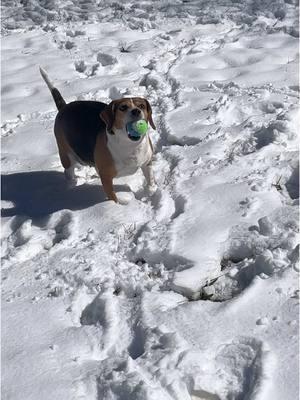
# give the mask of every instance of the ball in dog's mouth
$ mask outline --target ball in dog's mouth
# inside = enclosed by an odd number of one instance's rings
[[[126,128],[129,139],[136,141],[140,140],[142,136],[146,134],[148,129],[148,122],[142,119],[137,121],[132,121],[126,124]]]

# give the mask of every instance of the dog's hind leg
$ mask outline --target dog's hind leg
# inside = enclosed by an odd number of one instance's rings
[[[70,183],[75,184],[76,184],[76,177],[74,171],[76,163],[75,159],[74,158],[71,153],[70,149],[63,135],[61,134],[59,135],[57,134],[55,135],[56,139],[61,163],[64,169],[64,174],[66,178]]]

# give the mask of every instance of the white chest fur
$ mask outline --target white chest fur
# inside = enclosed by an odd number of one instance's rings
[[[121,130],[120,132],[116,131],[114,135],[107,134],[108,140],[107,144],[115,164],[116,169],[117,173],[117,177],[127,176],[133,174],[141,167],[149,163],[151,159],[152,155],[152,151],[148,135],[149,134],[145,135],[141,141],[137,142],[131,141]]]

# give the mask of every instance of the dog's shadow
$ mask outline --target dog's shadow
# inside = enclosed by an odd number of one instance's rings
[[[21,215],[25,215],[31,218],[48,215],[63,209],[78,210],[88,208],[96,204],[107,200],[106,196],[100,184],[85,184],[71,188],[67,184],[64,174],[56,171],[37,171],[33,172],[15,173],[1,176],[1,189],[2,199],[14,204],[10,207],[1,209],[1,216],[5,217]],[[121,191],[129,191],[129,187],[125,185],[116,185],[114,189]]]

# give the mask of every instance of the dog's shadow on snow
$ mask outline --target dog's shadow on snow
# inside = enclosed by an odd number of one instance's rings
[[[12,205],[1,209],[1,216],[5,217],[21,215],[25,215],[31,218],[40,216],[44,216],[63,209],[78,210],[88,208],[96,204],[106,201],[106,196],[100,184],[100,179],[98,184],[83,184],[72,188],[68,187],[67,182],[63,173],[55,171],[36,171],[32,172],[16,173],[1,176],[1,192],[2,200],[13,203]],[[115,185],[116,191],[130,191],[127,185]]]

